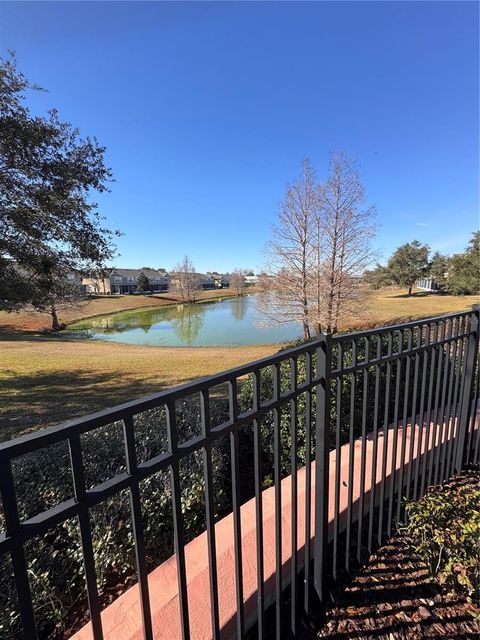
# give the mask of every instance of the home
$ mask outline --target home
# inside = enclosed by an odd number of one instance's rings
[[[431,277],[427,277],[425,278],[421,278],[415,282],[417,288],[427,291],[436,292],[441,291],[443,287]]]
[[[137,281],[139,276],[143,273],[148,278],[150,285],[150,291],[155,292],[164,292],[168,291],[170,278],[164,271],[149,269],[119,269],[114,269],[105,277],[92,277],[83,279],[83,284],[85,285],[87,293],[106,294],[131,294],[139,292]]]

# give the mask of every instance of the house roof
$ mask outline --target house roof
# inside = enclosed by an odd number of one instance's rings
[[[169,275],[164,272],[159,270],[147,269],[124,269],[121,268],[117,269],[113,269],[110,275],[116,275],[124,277],[131,277],[136,278],[142,273],[149,278],[161,277],[165,277]]]

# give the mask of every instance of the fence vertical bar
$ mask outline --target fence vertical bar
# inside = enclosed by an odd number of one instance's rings
[[[233,527],[234,543],[235,569],[236,594],[237,606],[236,618],[237,622],[237,638],[240,640],[244,637],[244,613],[243,590],[243,570],[242,551],[241,528],[240,493],[240,472],[238,430],[234,428],[230,434],[231,464],[232,486]],[[228,382],[229,388],[229,403],[230,421],[235,424],[238,409],[237,402],[237,388],[236,379],[233,379]]]
[[[473,389],[474,377],[474,372],[478,351],[479,310],[476,309],[471,312],[470,319],[469,334],[467,344],[467,351],[464,369],[464,376],[463,395],[461,403],[459,427],[457,433],[458,443],[456,453],[455,468],[458,474],[462,470],[465,451],[465,444],[466,432],[468,427],[471,408],[471,398]]]
[[[394,420],[392,440],[392,454],[390,471],[389,490],[389,498],[387,522],[387,532],[388,536],[391,536],[393,519],[393,510],[396,470],[397,457],[398,439],[399,415],[400,388],[402,365],[402,360],[399,355],[397,362],[394,407]],[[401,340],[403,340],[403,336],[401,336]]]
[[[11,548],[11,556],[15,585],[19,606],[21,619],[25,638],[37,638],[37,632],[25,555],[22,543],[15,540]],[[13,537],[20,527],[20,522],[17,504],[11,463],[11,459],[0,459],[0,493],[3,503],[6,531],[6,535]]]
[[[276,638],[280,640],[282,633],[282,604],[281,600],[282,596],[282,511],[281,488],[281,435],[280,431],[281,425],[281,410],[278,404],[273,408],[274,426],[274,486],[275,508],[275,622]],[[273,399],[276,403],[280,400],[280,367],[277,362],[273,367]]]
[[[437,348],[438,354],[438,358],[437,373],[435,387],[435,395],[433,411],[432,426],[432,446],[429,452],[428,478],[427,483],[430,487],[432,483],[435,461],[438,430],[438,420],[440,396],[443,368],[443,358],[444,352],[442,344],[439,344]],[[445,329],[445,324],[441,321],[436,324],[439,329],[438,341],[440,342],[444,335]]]
[[[461,390],[461,383],[463,366],[465,351],[465,339],[462,337],[456,341],[457,347],[456,359],[454,389],[452,403],[450,408],[451,418],[451,437],[447,456],[446,475],[449,479],[454,472],[456,453],[456,447],[459,422],[458,409],[458,400]],[[463,328],[459,320],[458,336],[462,334]]]
[[[365,487],[366,465],[366,438],[367,422],[368,400],[369,378],[369,367],[365,366],[363,373],[363,387],[362,410],[361,454],[360,477],[360,489],[359,502],[358,521],[357,544],[357,559],[360,564],[361,558],[361,551],[362,535],[364,512]],[[366,365],[369,365],[370,355],[370,340],[367,336],[365,339],[365,353],[364,360]]]
[[[459,368],[457,380],[457,395],[455,398],[454,406],[455,424],[455,434],[453,444],[452,458],[451,462],[450,475],[453,475],[456,471],[456,465],[459,437],[462,402],[466,380],[465,375],[465,370],[468,352],[468,336],[466,336],[468,323],[466,316],[463,319],[463,336],[461,340],[460,355]]]
[[[444,337],[447,342],[443,348],[444,353],[443,377],[441,399],[438,415],[437,413],[437,423],[439,423],[439,442],[436,452],[436,456],[434,468],[434,485],[436,485],[440,477],[441,481],[441,469],[442,455],[446,445],[447,435],[445,421],[445,414],[448,382],[449,378],[450,364],[450,351],[451,345],[449,341],[451,337],[451,323],[447,326],[447,323],[444,324]]]
[[[355,422],[356,381],[356,374],[355,370],[350,375],[351,379],[350,386],[350,408],[349,431],[349,453],[347,499],[347,512],[345,548],[346,552],[345,561],[345,568],[347,572],[350,570],[350,554],[353,502],[354,460],[355,462],[355,438],[354,434]],[[355,367],[357,363],[357,344],[354,338],[352,341],[352,366]]]
[[[127,470],[128,474],[134,478],[134,480],[130,487],[130,506],[132,519],[136,562],[140,597],[142,621],[145,640],[152,640],[153,634],[147,573],[145,555],[145,545],[143,529],[139,486],[138,480],[135,476],[137,472],[137,462],[135,446],[133,417],[129,414],[123,419],[123,424]]]
[[[320,382],[317,386],[315,452],[315,528],[314,581],[317,593],[321,602],[325,601],[327,562],[328,538],[329,467],[330,419],[331,354],[332,335],[323,333],[321,343],[317,351],[317,376]]]
[[[423,497],[426,488],[427,474],[427,462],[429,458],[430,444],[431,420],[434,379],[436,356],[436,346],[438,327],[436,323],[434,323],[433,336],[433,345],[431,348],[431,354],[430,359],[431,365],[429,375],[428,397],[427,404],[426,421],[425,444],[425,450],[422,463],[422,478],[420,490],[420,497]],[[428,330],[431,331],[430,324]]]
[[[203,461],[205,485],[206,517],[209,570],[210,594],[212,634],[212,639],[217,640],[220,636],[219,619],[218,586],[216,552],[214,501],[214,494],[212,460],[211,445],[207,444],[203,449]],[[200,391],[200,406],[202,435],[207,438],[210,432],[210,409],[209,388]]]
[[[256,513],[256,535],[257,569],[257,591],[258,639],[262,640],[264,636],[264,568],[263,545],[263,512],[262,479],[261,440],[260,419],[256,418],[253,422],[254,434],[254,477],[255,491]],[[260,410],[261,398],[261,391],[260,371],[253,371],[253,410],[256,414]]]
[[[416,414],[417,405],[418,385],[420,356],[417,351],[414,356],[415,363],[414,368],[414,379],[412,397],[410,420],[410,434],[409,461],[407,467],[406,494],[406,498],[409,498],[410,494],[414,461],[414,449],[417,436],[417,425],[418,427],[418,434],[420,437],[420,427],[417,423],[417,412]],[[419,348],[421,343],[421,328],[420,325],[417,329],[417,334],[416,347]]]
[[[445,444],[442,455],[440,482],[444,482],[448,476],[447,457],[452,445],[451,440],[453,437],[453,427],[451,417],[451,410],[453,393],[456,373],[457,354],[457,341],[455,338],[455,327],[457,327],[456,333],[458,334],[458,324],[452,320],[450,330],[451,336],[454,340],[449,345],[448,357],[449,359],[449,377],[445,416],[445,425],[446,437]]]
[[[88,508],[83,506],[79,512],[78,517],[80,529],[87,594],[94,640],[102,640],[103,635],[100,606],[99,600],[91,529]],[[80,506],[85,499],[86,493],[83,460],[80,441],[80,436],[77,434],[69,439],[69,444],[71,464],[73,476],[74,490],[75,500]]]
[[[419,492],[420,476],[420,470],[422,454],[422,448],[424,433],[425,411],[425,400],[426,382],[428,366],[428,350],[425,348],[423,352],[422,371],[422,376],[420,398],[419,421],[419,430],[417,452],[415,463],[415,472],[413,494],[413,499],[416,500]],[[427,348],[429,341],[429,330],[426,331],[426,344],[423,346]],[[420,332],[423,333],[423,325]],[[422,336],[420,334],[420,342]]]
[[[372,455],[371,486],[369,516],[368,539],[368,550],[371,554],[373,546],[373,535],[374,513],[376,501],[377,464],[378,456],[378,437],[379,415],[380,381],[380,367],[377,363],[375,367],[375,386],[374,405]],[[377,336],[377,360],[381,359],[381,350],[382,344],[380,336]]]
[[[480,437],[480,426],[476,429],[477,417],[477,411],[479,410],[480,392],[480,360],[477,356],[476,373],[476,386],[473,399],[471,422],[472,420],[471,428],[472,432],[471,453],[470,463],[477,465]]]
[[[336,415],[335,454],[335,475],[334,498],[334,527],[333,550],[333,576],[336,581],[338,577],[337,571],[338,569],[338,549],[339,527],[340,495],[341,469],[341,441],[342,409],[343,377],[342,368],[343,370],[343,345],[339,341],[337,354],[338,366],[338,375],[336,379],[336,402],[335,411]]]
[[[306,393],[305,424],[305,439],[306,457],[305,480],[305,543],[304,606],[305,613],[308,617],[310,611],[311,570],[311,475],[312,457],[311,444],[312,436],[311,431],[312,399],[311,388],[308,386]],[[306,378],[308,385],[310,385],[312,378],[312,355],[310,351],[306,352]]]
[[[379,512],[378,533],[378,543],[381,547],[383,536],[383,521],[385,494],[385,483],[387,464],[388,445],[390,396],[391,378],[391,361],[388,359],[386,367],[385,400],[384,407],[383,434],[382,468],[381,473]],[[393,346],[393,337],[392,332],[388,332],[387,357],[391,358]]]
[[[480,393],[480,361],[477,364],[477,382],[476,391],[473,402],[472,419],[472,428],[473,432],[472,437],[472,464],[477,465],[478,461],[478,457],[480,445],[480,425],[476,428],[477,420],[477,413],[479,409]],[[473,438],[476,441],[473,444]]]
[[[294,636],[296,635],[297,603],[297,520],[297,501],[298,495],[297,472],[297,395],[290,402],[291,449],[291,501],[292,505],[291,522],[291,541],[292,545],[291,556],[291,629]],[[294,356],[290,360],[291,373],[290,382],[291,391],[295,393],[297,388],[297,361]]]
[[[474,365],[473,380],[473,384],[471,400],[471,405],[468,426],[467,430],[468,436],[468,441],[466,445],[466,453],[465,460],[468,465],[472,462],[474,447],[475,416],[478,398],[478,363]]]
[[[187,586],[184,542],[183,519],[181,504],[181,493],[178,461],[174,461],[170,468],[171,485],[172,491],[174,535],[177,575],[179,594],[179,598],[181,629],[183,640],[188,640],[190,633]],[[169,452],[174,453],[177,449],[178,442],[177,433],[175,405],[175,400],[167,402],[167,435]]]
[[[410,383],[411,355],[409,352],[406,357],[406,367],[404,389],[402,423],[402,437],[400,461],[400,466],[397,493],[397,503],[396,522],[400,522],[402,507],[402,500],[404,485],[404,472],[407,438],[408,414]],[[411,352],[413,341],[413,336],[412,329],[407,329],[407,351]],[[413,441],[413,426],[411,426],[410,435],[411,440]]]

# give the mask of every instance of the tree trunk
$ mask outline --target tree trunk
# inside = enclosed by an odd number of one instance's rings
[[[51,326],[52,331],[56,331],[55,332],[60,330],[60,323],[59,323],[57,314],[56,309],[54,304],[52,304],[51,307],[52,327]]]
[[[408,296],[412,295],[412,287],[414,286],[410,285],[408,288]]]
[[[303,323],[303,329],[304,339],[310,339],[311,336],[310,335],[309,323],[305,321]]]

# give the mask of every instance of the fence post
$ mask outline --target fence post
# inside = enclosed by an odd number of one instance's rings
[[[316,419],[315,442],[315,532],[314,555],[314,586],[321,602],[325,600],[327,551],[328,547],[328,517],[329,483],[330,417],[331,354],[332,343],[330,334],[322,334],[321,343],[317,351],[317,377],[319,381],[316,392]]]
[[[464,378],[463,393],[460,409],[459,426],[457,434],[458,440],[456,451],[455,469],[458,474],[462,469],[465,450],[466,433],[468,428],[471,406],[471,398],[473,389],[474,377],[474,371],[478,350],[479,309],[479,305],[474,305],[472,313],[470,317],[470,324],[464,370],[463,374]]]

